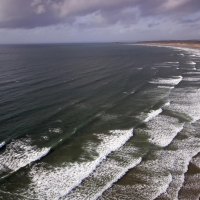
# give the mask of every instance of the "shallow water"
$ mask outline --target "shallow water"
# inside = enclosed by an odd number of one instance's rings
[[[196,50],[113,44],[76,44],[72,45],[40,45],[0,46],[0,128],[0,199],[121,199],[186,199],[183,192],[179,196],[179,190],[186,185],[184,177],[190,162],[195,160],[194,156],[200,152],[199,120],[200,116],[200,92],[199,88],[200,52]],[[194,177],[199,178],[198,174]]]

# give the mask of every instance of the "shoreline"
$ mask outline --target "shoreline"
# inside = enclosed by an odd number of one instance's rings
[[[144,43],[140,42],[142,43],[136,43],[140,45],[155,46],[165,47],[180,48],[184,48],[191,49],[200,50],[200,42],[142,42]]]

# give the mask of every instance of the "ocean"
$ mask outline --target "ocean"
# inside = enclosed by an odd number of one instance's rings
[[[5,200],[38,199],[83,200],[153,200],[198,199],[200,194],[200,120],[200,51],[188,49],[137,45],[115,43],[111,44],[80,44],[0,45],[0,199]]]

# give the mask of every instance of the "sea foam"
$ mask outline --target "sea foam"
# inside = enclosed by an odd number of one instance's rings
[[[151,110],[147,115],[146,120],[145,118],[144,122],[147,122],[151,120],[162,112],[162,108],[160,108],[156,110]]]
[[[172,101],[171,105],[170,106],[170,110],[182,113],[192,118],[192,122],[194,122],[200,119],[200,109],[199,111],[200,104],[200,100],[199,102],[200,96],[200,89],[198,89],[191,87],[187,87],[183,88],[177,88],[171,93],[170,98]]]
[[[142,199],[146,200],[158,198],[159,199],[170,199],[177,200],[179,191],[183,184],[184,180],[184,174],[187,172],[189,163],[193,156],[194,156],[200,151],[200,147],[199,145],[200,139],[197,135],[197,130],[194,129],[193,124],[188,124],[185,130],[181,131],[183,138],[181,139],[174,139],[170,146],[165,149],[155,150],[152,154],[150,159],[145,159],[138,165],[133,169],[127,180],[132,180],[133,184],[118,184],[114,185],[111,189],[105,192],[102,199],[108,199],[111,197],[114,199],[129,199],[131,196],[133,200]]]
[[[115,158],[110,158],[101,164],[84,182],[67,196],[62,199],[75,200],[79,200],[86,199],[95,200],[99,198],[103,193],[103,192],[107,190],[116,182],[122,177],[126,174],[126,172],[138,165],[141,162],[142,158],[134,158],[130,155],[128,156],[124,153],[122,154],[126,157],[121,157],[123,155],[120,155],[120,157],[123,161],[124,158],[124,163],[123,163],[119,161],[113,159]],[[124,150],[126,149],[121,149]]]
[[[0,148],[3,148],[1,147],[5,146],[6,143],[5,142],[1,142],[0,144]]]
[[[148,123],[147,124],[148,130],[146,131],[150,137],[149,140],[150,142],[159,146],[164,147],[170,144],[176,135],[183,129],[184,123],[179,123],[178,119],[171,117],[163,115],[158,115],[153,120]]]
[[[174,86],[177,85],[182,81],[183,77],[181,76],[175,76],[171,78],[161,78],[155,79],[149,82],[149,83],[161,85],[170,85]]]
[[[109,131],[109,135],[103,134],[98,134],[97,137],[101,140],[100,144],[93,145],[89,144],[86,146],[95,146],[95,150],[98,155],[94,160],[79,162],[66,163],[59,167],[54,167],[48,166],[48,170],[43,167],[38,167],[37,165],[33,167],[30,173],[31,181],[32,183],[30,189],[30,193],[34,192],[36,196],[35,198],[47,199],[52,198],[56,199],[60,197],[65,196],[73,189],[78,186],[81,182],[91,174],[102,161],[106,159],[106,158],[111,152],[115,151],[125,144],[133,134],[133,129],[128,130],[117,130]]]
[[[1,154],[0,155],[0,171],[8,171],[8,173],[19,170],[20,168],[24,167],[29,164],[35,161],[40,159],[46,155],[47,155],[50,149],[48,148],[44,148],[40,149],[35,146],[31,146],[30,144],[30,140],[29,139],[23,140],[14,140],[9,144],[6,147],[5,151]]]

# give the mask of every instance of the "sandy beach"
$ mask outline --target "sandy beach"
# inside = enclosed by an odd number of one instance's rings
[[[155,41],[157,42],[145,42],[141,44],[149,45],[158,46],[156,45],[163,46],[167,46],[176,47],[187,48],[196,49],[200,49],[200,42],[198,41],[165,41],[167,42],[163,41],[157,41],[159,42]]]

